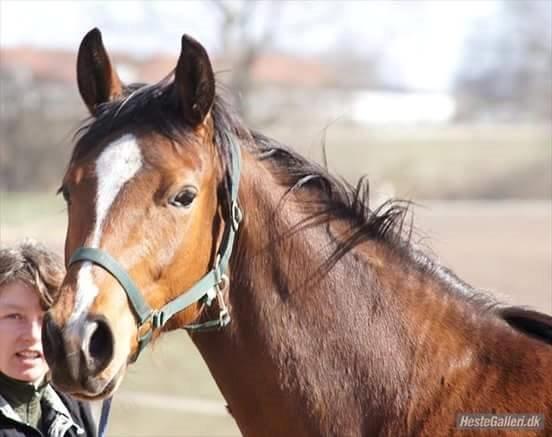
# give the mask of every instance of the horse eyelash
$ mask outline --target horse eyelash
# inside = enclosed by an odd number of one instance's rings
[[[58,195],[62,194],[65,201],[68,206],[71,202],[70,203],[70,198],[66,189],[65,185],[62,184],[58,189],[56,192],[56,195]]]

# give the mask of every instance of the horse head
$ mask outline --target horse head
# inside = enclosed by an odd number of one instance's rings
[[[221,246],[225,238],[224,187],[228,187],[225,166],[214,145],[214,132],[211,111],[215,98],[215,79],[207,51],[197,42],[184,34],[180,54],[174,75],[154,86],[126,85],[122,83],[103,45],[100,32],[95,28],[84,37],[78,53],[77,70],[79,91],[92,117],[80,134],[60,189],[67,204],[68,222],[65,245],[67,272],[59,298],[46,317],[43,332],[45,355],[50,366],[54,383],[65,391],[90,399],[106,397],[114,391],[122,380],[125,370],[152,335],[197,321],[211,296],[212,290],[221,280],[220,258],[228,255]],[[212,277],[213,281],[194,293],[196,297],[175,308],[174,301],[199,280]]]

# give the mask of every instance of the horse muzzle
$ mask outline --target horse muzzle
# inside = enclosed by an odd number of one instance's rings
[[[88,396],[100,396],[111,382],[100,375],[108,366],[114,357],[114,338],[112,330],[106,319],[101,316],[90,316],[84,320],[73,324],[69,324],[62,328],[54,321],[51,314],[47,313],[43,321],[42,336],[43,349],[45,358],[51,370],[53,383],[62,390],[71,393],[82,393]]]

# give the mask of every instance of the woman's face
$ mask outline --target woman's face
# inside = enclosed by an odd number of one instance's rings
[[[4,285],[0,289],[0,372],[14,379],[29,382],[39,381],[46,373],[48,369],[42,350],[41,337],[42,320],[45,312],[41,307],[38,294],[24,282],[17,280]]]

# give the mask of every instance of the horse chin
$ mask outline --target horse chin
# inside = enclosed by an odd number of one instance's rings
[[[70,394],[75,398],[87,401],[103,400],[112,396],[116,391],[120,385],[124,377],[126,366],[122,366],[116,374],[106,383],[102,379],[90,380],[85,384],[84,390],[70,391]]]

